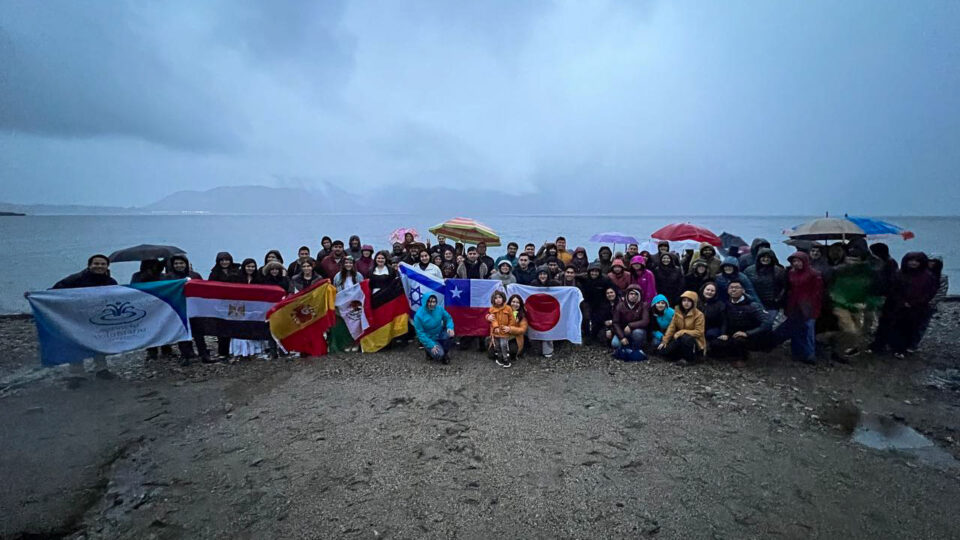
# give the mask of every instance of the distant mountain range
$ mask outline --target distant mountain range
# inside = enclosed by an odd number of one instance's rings
[[[537,208],[559,211],[555,197],[542,194],[514,195],[488,190],[437,188],[385,187],[366,194],[353,194],[331,185],[325,184],[315,189],[256,186],[229,186],[200,191],[189,190],[176,192],[146,206],[128,207],[38,204],[32,205],[0,203],[0,211],[24,213],[34,215],[133,214],[174,214],[185,213],[238,214],[385,213],[408,213],[428,208],[441,208],[455,206],[466,212],[472,209],[496,209],[505,213],[530,213],[533,200]]]

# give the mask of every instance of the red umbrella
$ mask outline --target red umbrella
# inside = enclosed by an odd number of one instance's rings
[[[722,241],[716,234],[705,228],[689,223],[676,223],[665,226],[651,234],[652,238],[660,240],[675,241],[687,241],[705,242],[715,246],[722,246]]]

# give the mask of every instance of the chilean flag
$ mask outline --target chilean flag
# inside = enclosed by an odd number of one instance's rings
[[[581,330],[582,316],[580,305],[583,300],[582,292],[577,287],[563,286],[541,288],[510,283],[507,287],[508,298],[516,293],[523,298],[528,324],[528,335],[531,339],[542,340],[566,340],[579,345],[582,341]]]
[[[491,303],[491,295],[496,290],[504,291],[502,284],[499,280],[463,279],[445,279],[445,286],[444,307],[453,319],[456,334],[460,336],[485,336],[490,334],[490,324],[486,319]]]

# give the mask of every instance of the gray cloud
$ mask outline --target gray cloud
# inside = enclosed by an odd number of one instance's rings
[[[960,165],[960,42],[953,37],[960,17],[958,3],[877,4],[873,2],[566,2],[235,2],[224,0],[208,2],[5,2],[0,7],[0,178],[0,200],[142,204],[179,189],[245,184],[306,185],[328,182],[355,191],[394,184],[470,186],[525,193],[559,191],[533,202],[565,197],[586,185],[630,211],[664,212],[671,194],[695,194],[682,202],[694,213],[818,213],[824,210],[870,213],[955,213]]]

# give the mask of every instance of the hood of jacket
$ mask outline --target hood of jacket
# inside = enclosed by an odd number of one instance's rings
[[[219,261],[225,258],[230,260],[231,266],[235,265],[232,255],[228,252],[219,252],[217,253],[214,266],[211,269],[211,271],[215,271],[220,268]]]
[[[642,255],[634,255],[630,260],[630,265],[636,264],[640,264],[645,268],[646,268],[647,262],[646,258]]]
[[[711,299],[706,298],[704,294],[704,290],[708,285],[712,285],[717,288],[716,283],[710,281],[703,284],[700,288],[699,293],[699,297],[702,303],[711,304],[715,302],[720,302],[720,296],[718,290]]]
[[[267,264],[267,260],[271,254],[275,255],[275,256],[280,263],[284,262],[281,254],[280,251],[276,250],[270,250],[265,254],[264,261],[265,266]]]
[[[756,257],[758,256],[761,249],[765,248],[769,249],[771,246],[770,242],[766,239],[762,238],[755,238],[751,244],[750,251],[753,256]]]
[[[758,269],[762,267],[768,266],[773,267],[778,265],[779,261],[775,252],[769,247],[760,247],[756,253],[756,257],[754,263]],[[761,265],[760,258],[764,255],[770,255],[772,259],[771,263],[768,265]]]
[[[699,303],[699,296],[697,292],[691,291],[684,291],[680,296],[681,298],[685,298],[689,299],[693,301],[694,307]]]
[[[735,276],[739,275],[739,263],[738,259],[734,257],[729,256],[724,258],[721,267],[721,271],[726,267],[730,266],[735,270],[730,276]]]
[[[880,242],[873,244],[869,246],[869,250],[877,257],[885,261],[891,259],[889,247],[887,244]]]
[[[922,271],[928,268],[928,256],[923,252],[909,252],[902,257],[900,269],[902,273],[910,273]],[[920,262],[920,267],[915,270],[910,269],[906,263],[911,260],[916,260]]]
[[[608,247],[604,246],[598,249],[598,260],[603,261],[611,261],[613,255],[612,250]]]
[[[652,306],[661,301],[665,302],[666,303],[668,308],[670,307],[668,298],[664,295],[663,294],[659,294],[655,296],[654,297],[650,303],[651,307]]]
[[[700,244],[699,253],[700,257],[707,258],[711,258],[716,256],[716,248],[708,243],[704,242]]]
[[[802,251],[798,251],[788,256],[787,262],[791,263],[795,260],[800,260],[803,264],[804,271],[808,270],[812,270],[811,261],[809,254]]]

